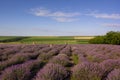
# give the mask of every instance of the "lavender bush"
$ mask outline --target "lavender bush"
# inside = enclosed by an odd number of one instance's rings
[[[22,63],[30,59],[31,58],[27,55],[23,53],[19,53],[15,55],[10,59],[8,60],[8,64],[11,65]]]
[[[16,45],[6,44],[0,44],[0,80],[45,80],[119,80],[120,70],[120,46],[118,45],[103,45],[99,44],[99,45],[90,44],[70,45],[51,45],[53,44],[47,45],[35,45],[37,44],[31,45],[26,45],[20,44]],[[71,63],[75,65],[74,66],[72,65],[71,64]]]
[[[100,64],[104,69],[104,70],[108,72],[116,68],[116,69],[119,68],[120,68],[120,59],[110,59],[106,60],[100,63]]]
[[[57,55],[59,53],[59,49],[58,51],[55,47],[55,49],[52,49],[52,50],[48,52],[48,54],[55,55]]]
[[[73,67],[72,72],[73,70],[72,79],[73,80],[101,80],[102,76],[103,69],[102,71],[102,69],[98,64],[94,63],[90,63],[86,62],[88,63],[82,63],[77,65]]]
[[[29,60],[31,59],[27,56],[29,55],[23,54],[17,54],[15,55],[10,59],[6,61],[2,62],[0,62],[0,71],[6,68],[7,67],[11,66],[12,65],[19,64]]]
[[[2,51],[0,55],[0,61],[4,61],[9,59],[10,58],[15,54],[20,51],[20,47],[18,46],[19,47],[15,46],[13,47],[2,49]]]
[[[115,69],[109,73],[106,80],[120,80],[120,69]]]
[[[33,77],[40,68],[44,65],[42,61],[38,60],[32,60],[28,61],[22,64],[16,65],[13,66],[6,69],[5,70],[4,72],[3,70],[2,80],[27,80]],[[6,76],[8,77],[5,77]]]
[[[48,63],[43,69],[39,71],[34,80],[65,80],[68,75],[68,71],[63,67],[61,65],[57,64]]]
[[[65,55],[71,56],[72,55],[71,52],[71,47],[67,45],[65,48],[60,51],[60,55],[62,53],[63,54],[67,54]]]
[[[46,53],[43,53],[38,56],[38,61],[39,59],[45,61],[46,62],[54,55]]]
[[[49,60],[51,61],[48,62],[58,64],[65,66],[70,66],[71,64],[69,58],[66,54],[60,54],[56,56]]]
[[[32,74],[36,73],[36,71],[40,69],[42,66],[43,68],[44,63],[40,60],[32,60],[28,61],[22,64],[22,65],[27,67],[30,71]]]
[[[43,49],[39,50],[39,53],[46,53],[50,51],[52,49],[49,47],[44,47],[46,48],[41,48]]]
[[[1,80],[29,80],[29,78],[31,74],[29,69],[28,68],[21,65],[17,65],[10,67],[6,69],[5,70],[2,74]]]
[[[104,55],[97,53],[99,54],[93,55],[88,55],[87,58],[89,61],[94,62],[98,62],[99,63],[105,60],[107,60],[108,56]]]
[[[0,71],[2,71],[5,67],[6,69],[6,67],[8,63],[5,61],[4,62],[0,62]]]

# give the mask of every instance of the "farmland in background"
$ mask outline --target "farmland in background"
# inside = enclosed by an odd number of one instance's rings
[[[0,43],[12,43],[17,44],[15,43],[22,44],[20,43],[25,44],[88,44],[89,40],[93,38],[93,36],[30,36],[26,37],[16,36],[0,36]]]
[[[120,80],[120,47],[119,45],[91,44],[67,44],[55,45],[49,44],[51,45],[46,44],[42,44],[38,45],[39,44],[30,45],[32,44],[27,45],[23,44],[0,44],[0,80]]]

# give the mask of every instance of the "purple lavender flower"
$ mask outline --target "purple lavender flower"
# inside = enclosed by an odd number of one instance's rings
[[[49,47],[45,47],[43,48],[40,50],[39,49],[39,53],[46,53],[52,49]]]
[[[98,62],[99,63],[107,59],[108,57],[106,55],[98,54],[100,53],[93,55],[88,55],[87,58],[89,61],[94,62]]]
[[[26,62],[22,64],[20,64],[27,68],[32,72],[36,71],[42,67],[43,67],[44,63],[40,60],[30,60]]]
[[[11,67],[10,67],[6,69],[5,70],[2,74],[1,79],[2,80],[29,80],[31,74],[29,69],[28,68],[23,66],[24,65],[16,65]]]
[[[115,69],[109,73],[106,80],[120,80],[120,69]]]
[[[37,59],[40,60],[38,59],[45,61],[45,62],[49,60],[53,55],[51,54],[45,53],[43,53],[39,55]]]
[[[0,62],[0,71],[1,71],[6,67],[7,63],[5,62]]]
[[[70,46],[66,46],[65,48],[60,51],[60,55],[62,53],[63,54],[67,54],[65,55],[71,56],[71,47]]]
[[[20,51],[20,50],[19,46],[15,46],[13,47],[14,46],[0,50],[1,54],[0,55],[0,61],[4,61],[9,59],[10,58],[15,54]],[[2,51],[2,52],[1,53],[1,51]]]
[[[73,70],[72,79],[73,80],[101,80],[102,76],[102,72],[103,72],[102,68],[96,63],[91,63],[85,62],[87,63],[82,63],[77,65],[73,67],[72,72]]]
[[[115,68],[120,68],[120,59],[109,59],[107,60],[106,60],[100,63],[100,64],[103,68],[104,70],[108,72],[114,69]]]
[[[56,64],[48,63],[43,69],[39,71],[35,78],[35,80],[65,80],[68,75],[68,73],[66,69],[60,65]]]
[[[30,59],[29,55],[28,55],[24,53],[19,53],[15,55],[10,59],[8,61],[9,66],[10,65],[22,63]]]
[[[55,47],[55,49],[52,49],[52,50],[48,52],[48,54],[55,55],[57,55],[59,53],[59,49],[58,51]]]
[[[22,63],[26,61],[30,60],[30,55],[24,54],[20,53],[22,54],[17,54],[15,55],[10,59],[6,61],[2,62],[0,62],[0,66],[1,64],[0,69],[1,70],[2,70],[7,67],[13,65]]]
[[[70,60],[69,62],[69,57],[65,54],[60,54],[52,58],[49,62],[52,63],[59,64],[64,66],[68,66],[71,65]]]

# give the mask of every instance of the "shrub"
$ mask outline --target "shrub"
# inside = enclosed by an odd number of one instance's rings
[[[105,55],[99,54],[95,54],[97,55],[88,55],[87,58],[89,61],[94,62],[98,62],[99,63],[107,59],[108,57]]]
[[[73,67],[72,72],[73,70],[72,79],[73,80],[101,80],[102,76],[102,72],[104,71],[102,69],[98,64],[92,63],[85,62],[87,63],[83,63],[76,65],[77,66]]]
[[[115,44],[120,45],[120,32],[115,32],[111,31],[106,34],[107,35],[102,36],[98,36],[90,40],[89,43],[100,44]]]
[[[111,31],[109,32],[105,35],[106,39],[105,37],[105,43],[110,44],[119,44],[120,46],[120,32],[115,32]]]
[[[1,80],[29,80],[30,74],[31,76],[30,70],[26,67],[25,67],[22,65],[16,65],[11,67],[10,67],[6,69],[5,70],[3,73],[1,78],[3,79]]]
[[[49,60],[53,55],[51,54],[45,53],[41,53],[38,57],[38,59],[45,61],[45,62]]]
[[[27,67],[30,71],[32,74],[32,75],[36,75],[35,74],[39,69],[43,67],[44,63],[40,60],[32,60],[28,61],[22,64],[22,65]]]
[[[52,50],[48,52],[48,54],[55,55],[56,55],[60,52],[56,49],[52,49]]]
[[[50,51],[52,49],[49,47],[46,47],[42,48],[40,51],[39,49],[39,53],[46,53]]]
[[[68,75],[68,71],[63,67],[61,65],[57,64],[48,63],[43,69],[39,71],[35,78],[35,80],[65,80]]]
[[[6,69],[5,70],[3,73],[2,78],[2,80],[27,80],[33,77],[40,68],[44,66],[42,65],[44,65],[42,61],[38,60],[32,60],[28,61],[22,64],[16,65],[13,66]]]
[[[96,36],[96,37],[90,40],[89,43],[98,44],[104,44],[105,42],[105,37],[103,36]]]
[[[30,60],[29,56],[25,54],[20,53],[22,54],[17,54],[15,55],[10,59],[6,61],[0,62],[0,71],[4,69],[9,66],[22,63],[26,61]]]
[[[0,62],[0,71],[1,71],[7,66],[7,62],[5,60],[4,62]]]
[[[30,59],[30,58],[27,54],[21,53],[19,53],[15,55],[10,59],[8,61],[8,65],[10,65],[19,64],[24,62]]]
[[[109,73],[106,80],[120,80],[120,69],[115,69]]]
[[[60,51],[60,54],[65,54],[69,56],[73,55],[71,53],[71,47],[70,46],[66,46],[65,48]]]
[[[120,68],[120,59],[114,59],[116,60],[112,59],[107,59],[109,60],[106,60],[100,63],[100,64],[104,69],[106,72],[109,72],[116,68],[116,69]]]
[[[65,66],[70,66],[71,64],[69,60],[69,57],[65,54],[60,54],[52,58],[49,62],[52,63],[59,64]]]

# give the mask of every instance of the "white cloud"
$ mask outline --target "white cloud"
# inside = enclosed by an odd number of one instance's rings
[[[55,20],[59,22],[70,22],[78,20],[78,19],[75,18],[81,14],[78,12],[72,12],[74,13],[70,12],[66,12],[58,11],[54,11],[54,12],[44,8],[34,8],[36,9],[31,9],[31,13],[36,16],[44,17],[48,17]]]
[[[104,24],[103,25],[103,26],[112,27],[120,27],[120,24],[112,23],[106,23]]]
[[[58,17],[70,17],[79,16],[81,14],[77,12],[72,13],[68,13],[62,12],[58,11],[60,12],[55,12],[51,14],[51,16]]]
[[[59,22],[71,22],[79,20],[80,19],[75,18],[71,18],[59,17],[55,17],[57,18],[52,18],[55,20]]]
[[[86,15],[91,16],[92,16],[96,18],[100,18],[109,19],[120,19],[120,14],[109,14],[103,13],[105,14],[101,13],[91,13]]]
[[[70,17],[79,16],[81,14],[77,12],[71,13],[67,13],[60,11],[53,12],[47,9],[41,8],[34,8],[36,9],[31,9],[32,13],[37,16],[43,16],[50,17],[48,16],[57,17]]]
[[[56,11],[52,11],[48,9],[42,8],[33,8],[32,10],[31,8],[31,13],[36,16],[43,17],[45,17],[53,19],[59,22],[71,22],[79,20],[77,17],[82,16],[80,15],[85,16],[91,16],[96,18],[111,19],[120,19],[120,14],[114,14],[100,13],[97,11],[92,11],[86,14],[81,14],[78,12],[70,12]]]
[[[31,13],[36,16],[45,16],[43,17],[48,16],[50,15],[50,11],[43,8],[34,8],[36,9],[31,9]]]

